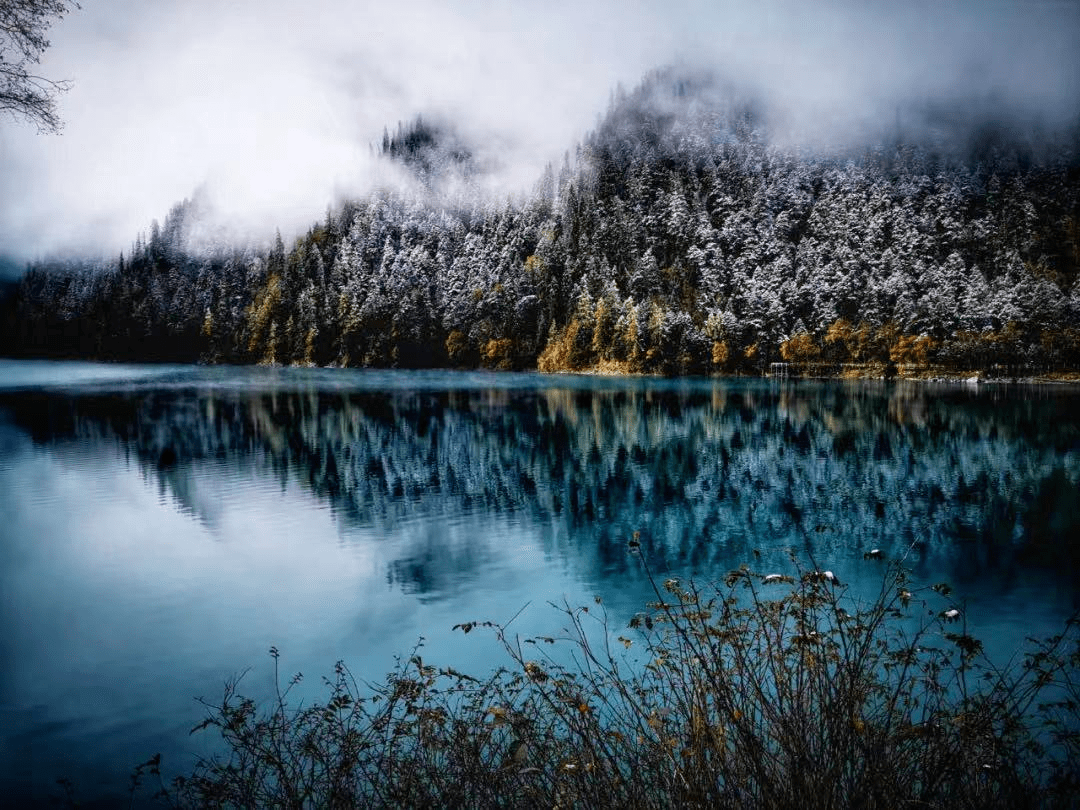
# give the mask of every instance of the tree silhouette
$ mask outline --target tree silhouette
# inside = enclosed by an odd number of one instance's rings
[[[50,26],[74,8],[81,8],[75,0],[0,0],[0,110],[17,119],[25,119],[34,123],[40,132],[57,133],[63,125],[55,104],[58,95],[71,87],[69,80],[54,80],[38,75],[36,69],[42,55],[50,44],[46,36]]]

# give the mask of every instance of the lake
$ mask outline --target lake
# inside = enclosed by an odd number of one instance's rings
[[[212,738],[187,732],[205,716],[195,697],[219,698],[226,679],[244,670],[247,693],[266,697],[272,685],[271,645],[280,649],[283,673],[303,672],[299,695],[320,695],[320,680],[342,658],[359,678],[378,679],[423,638],[425,660],[480,674],[505,661],[490,636],[450,632],[459,621],[510,619],[521,634],[558,630],[560,619],[548,602],[603,600],[618,628],[651,596],[648,580],[626,542],[639,531],[643,558],[657,576],[717,577],[740,564],[789,572],[788,549],[836,572],[853,593],[873,591],[883,568],[862,556],[872,548],[907,559],[918,582],[949,581],[990,653],[1005,662],[1027,635],[1052,633],[1080,604],[1080,387],[850,381],[615,378],[534,374],[114,365],[0,360],[0,795],[33,802],[58,794],[57,777],[72,779],[78,799],[107,806],[123,794],[131,767],[160,751],[166,776],[182,772],[212,749]]]

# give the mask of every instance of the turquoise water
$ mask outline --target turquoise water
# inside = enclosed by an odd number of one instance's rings
[[[450,632],[458,621],[510,619],[522,634],[559,629],[559,617],[547,602],[604,600],[618,627],[650,596],[648,582],[625,542],[639,531],[644,558],[659,576],[717,576],[742,563],[782,571],[790,548],[836,572],[853,592],[872,590],[882,569],[862,557],[871,547],[908,560],[920,582],[951,581],[973,627],[994,655],[1005,660],[1026,635],[1054,632],[1080,602],[1080,392],[1078,388],[860,382],[625,379],[521,374],[122,366],[0,361],[0,794],[47,800],[59,775],[73,779],[79,798],[106,803],[124,791],[129,768],[160,750],[166,774],[183,772],[212,739],[186,733],[204,716],[194,697],[219,697],[226,678],[251,667],[243,682],[250,693],[267,695],[272,679],[271,644],[281,649],[284,673],[304,672],[300,693],[314,695],[339,658],[360,678],[378,679],[423,636],[425,660],[481,673],[504,661],[489,637]]]

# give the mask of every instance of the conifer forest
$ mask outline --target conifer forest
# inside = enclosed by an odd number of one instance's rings
[[[116,259],[35,262],[4,296],[0,327],[7,355],[109,360],[411,368],[481,368],[664,374],[767,373],[779,362],[793,373],[871,376],[954,374],[1012,377],[1080,370],[1080,152],[1076,132],[1054,134],[989,119],[957,142],[940,110],[919,113],[938,127],[900,125],[874,147],[809,151],[772,136],[767,114],[748,96],[707,75],[669,69],[652,72],[633,91],[617,91],[595,129],[539,177],[528,195],[477,194],[474,179],[485,170],[450,125],[415,118],[371,147],[410,179],[328,207],[325,217],[289,244],[280,237],[240,246],[208,236],[200,195],[178,203]]]

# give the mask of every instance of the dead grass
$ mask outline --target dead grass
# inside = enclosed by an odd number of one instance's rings
[[[855,600],[829,571],[792,562],[786,571],[759,573],[742,566],[716,583],[654,581],[655,598],[624,626],[614,626],[602,603],[557,606],[562,626],[550,636],[520,638],[506,625],[464,620],[455,630],[490,633],[506,654],[506,665],[491,673],[460,673],[425,661],[419,647],[380,684],[360,686],[341,662],[327,683],[326,701],[304,705],[289,701],[289,685],[266,707],[239,694],[240,679],[232,680],[199,727],[222,735],[223,751],[162,793],[173,807],[281,807],[659,808],[680,807],[964,808],[1074,806],[1080,783],[1080,655],[1075,622],[1059,635],[1036,644],[1010,669],[987,660],[945,585],[916,588],[903,568],[868,554],[867,565],[883,566],[877,598]]]

